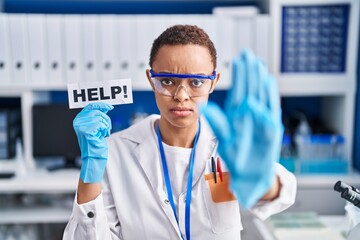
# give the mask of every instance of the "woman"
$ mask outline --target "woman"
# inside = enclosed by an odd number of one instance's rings
[[[296,185],[294,176],[275,162],[279,156],[282,132],[278,95],[275,82],[266,71],[264,67],[251,53],[247,52],[234,61],[234,73],[234,78],[245,79],[242,83],[235,82],[229,94],[224,112],[212,104],[204,106],[220,78],[220,73],[216,72],[216,49],[206,33],[196,26],[177,25],[167,29],[154,41],[150,56],[151,70],[147,70],[146,74],[155,96],[160,115],[153,115],[123,131],[113,134],[105,140],[111,130],[111,122],[106,112],[112,109],[110,105],[99,103],[89,105],[80,112],[74,121],[74,128],[77,134],[82,154],[82,165],[77,193],[71,218],[64,232],[64,239],[240,239],[241,226],[239,204],[251,210],[262,219],[285,209],[294,202]],[[210,125],[200,117],[200,108]],[[257,74],[251,71],[257,68]]]

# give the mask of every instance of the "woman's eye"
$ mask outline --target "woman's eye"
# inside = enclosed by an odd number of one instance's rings
[[[192,79],[191,81],[191,85],[194,87],[201,87],[204,82],[204,80],[200,79]]]
[[[174,84],[175,83],[171,80],[173,79],[167,78],[162,78],[160,81],[162,85],[169,86]]]

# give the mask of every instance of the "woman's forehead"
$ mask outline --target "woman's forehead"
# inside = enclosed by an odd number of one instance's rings
[[[206,47],[198,45],[165,45],[160,48],[157,55],[154,60],[153,65],[153,69],[156,71],[166,72],[181,73],[210,73],[214,70],[209,51]]]

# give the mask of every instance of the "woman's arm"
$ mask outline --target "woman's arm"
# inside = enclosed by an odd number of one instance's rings
[[[91,201],[97,198],[100,194],[102,189],[101,184],[102,183],[85,183],[80,179],[79,178],[77,193],[77,203],[80,204],[86,203]]]
[[[85,183],[81,180],[79,180],[77,195],[74,203],[73,210],[63,236],[63,240],[76,240],[81,239],[94,240],[98,239],[111,240],[118,240],[123,239],[119,222],[116,211],[113,197],[109,185],[107,173],[105,173],[102,183]]]
[[[276,175],[275,178],[275,180],[272,186],[269,190],[260,200],[265,201],[271,201],[279,197],[281,189],[282,186],[280,181],[279,176]]]

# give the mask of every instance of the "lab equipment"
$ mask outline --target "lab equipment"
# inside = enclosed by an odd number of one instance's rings
[[[284,136],[282,141],[281,152],[279,163],[283,165],[285,168],[291,172],[295,173],[296,169],[296,165],[295,161],[294,152],[291,143],[291,136],[287,134]]]
[[[297,150],[297,160],[299,164],[299,173],[348,173],[348,162],[345,156],[345,140],[342,135],[322,134],[313,134],[311,135],[307,135],[297,136],[295,141]]]
[[[347,238],[347,240],[357,240],[360,234],[360,223],[356,225],[350,232]]]
[[[357,76],[357,71],[359,19],[359,0],[303,0],[299,1],[287,0],[270,0],[272,44],[271,51],[272,60],[271,65],[271,72],[278,81],[281,96],[321,96],[322,105],[321,117],[326,121],[329,128],[339,131],[346,140],[346,159],[349,160],[353,151],[353,140],[354,132],[351,128],[354,124],[354,117],[355,101],[345,101],[343,105],[343,99],[355,99],[356,95],[356,90]],[[338,117],[335,121],[334,116]]]
[[[224,112],[219,106],[211,102],[206,106],[200,106],[201,110],[208,121],[219,141],[218,151],[225,163],[231,175],[231,188],[234,192],[239,202],[243,207],[248,208],[254,205],[270,188],[273,184],[275,177],[275,163],[279,160],[283,130],[283,126],[281,120],[281,112],[279,100],[279,95],[275,79],[270,75],[261,61],[256,58],[251,51],[247,50],[242,52],[240,56],[234,59],[233,64],[233,86],[229,91],[225,104]]]
[[[292,116],[299,120],[299,123],[295,130],[293,138],[295,145],[295,152],[294,156],[296,164],[295,163],[297,173],[344,173],[348,172],[348,163],[346,159],[345,148],[345,138],[339,134],[313,134],[305,114],[300,111],[293,111]],[[287,141],[284,136],[283,147],[287,145]]]
[[[345,214],[348,221],[348,239],[358,239],[359,235],[357,235],[357,238],[350,238],[350,236],[354,237],[355,232],[360,232],[360,208],[356,206],[348,201],[347,200],[345,207]]]
[[[162,95],[171,96],[175,96],[179,90],[180,86],[186,90],[188,96],[193,97],[197,97],[209,94],[213,86],[213,82],[216,78],[216,70],[211,75],[191,74],[185,74],[163,73],[156,73],[151,69],[149,71],[152,82],[156,91]]]
[[[341,181],[337,181],[334,186],[334,190],[341,193],[341,197],[347,200],[345,207],[346,215],[347,218],[349,222],[348,225],[348,238],[349,240],[356,239],[358,239],[358,235],[357,235],[355,239],[356,231],[358,234],[360,230],[360,190],[353,186],[347,184]]]
[[[353,64],[355,54],[349,52],[348,49],[352,49],[354,43],[351,37],[357,30],[358,12],[359,3],[355,0],[333,0],[335,1],[317,0],[311,1],[307,0],[299,1],[295,3],[290,0],[276,0],[272,2],[273,23],[276,28],[273,36],[276,43],[278,43],[274,49],[275,57],[276,70],[282,74],[295,73],[292,77],[302,74],[311,73],[319,73],[325,76],[336,73],[346,75],[350,70],[349,66]]]
[[[346,57],[349,8],[349,4],[342,4],[315,5],[289,6],[283,7],[283,13],[282,17],[283,25],[282,29],[283,35],[282,39],[281,72],[287,73],[296,72],[308,73],[313,72],[321,73],[338,72],[344,72],[346,64]]]
[[[357,207],[360,208],[360,190],[356,188],[353,186],[348,185],[340,181],[337,181],[334,186],[334,190],[339,192],[341,193],[341,197],[343,198]]]
[[[2,108],[0,111],[0,161],[4,159],[10,159],[15,157],[16,151],[16,140],[19,136],[20,138],[21,128],[20,109],[16,108]]]
[[[76,160],[80,155],[80,151],[75,133],[72,126],[72,123],[79,110],[70,110],[66,104],[42,104],[40,105],[33,105],[32,109],[33,139],[32,137],[33,154],[34,158],[38,161],[39,165],[46,164],[46,160],[50,158],[55,160],[56,157],[64,158],[65,162],[61,167],[53,160],[50,162],[50,166],[46,166],[52,170],[56,170],[56,168],[72,168],[76,167]]]
[[[86,183],[96,183],[101,182],[105,170],[108,154],[108,147],[105,138],[110,135],[111,127],[111,119],[105,114],[109,111],[113,109],[113,106],[105,103],[100,102],[96,103],[92,103],[86,106],[76,117],[73,122],[73,126],[77,136],[81,152],[82,166],[81,165],[80,178]]]

